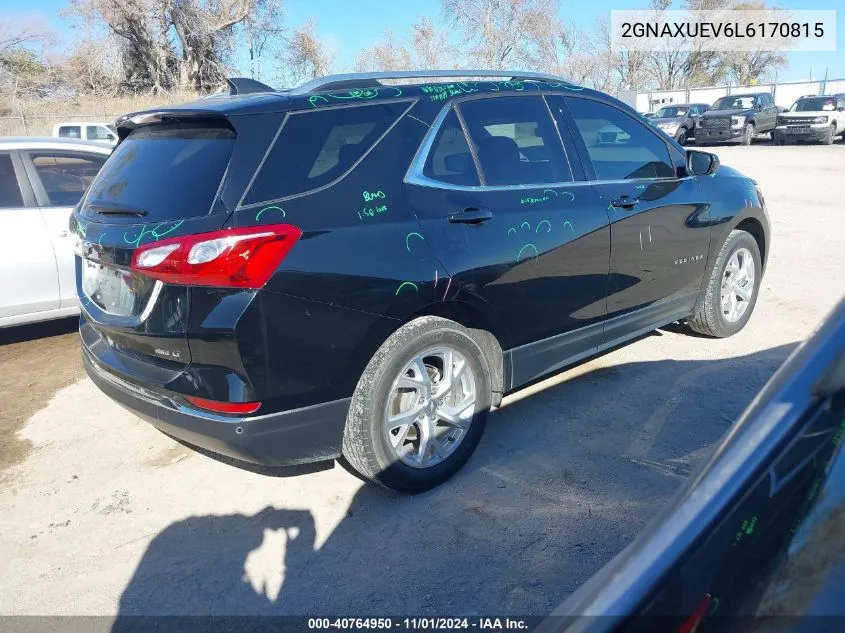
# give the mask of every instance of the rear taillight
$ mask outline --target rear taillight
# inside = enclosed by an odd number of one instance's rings
[[[261,289],[302,234],[300,228],[287,224],[260,226],[236,228],[163,240],[140,247],[133,253],[132,268],[142,274],[171,284]]]
[[[249,402],[237,403],[218,401],[201,398],[193,396],[185,396],[186,400],[193,405],[202,409],[214,412],[228,414],[240,414],[242,415],[254,413],[260,408],[262,402]]]

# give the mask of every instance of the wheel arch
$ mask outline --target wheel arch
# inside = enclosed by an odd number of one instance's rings
[[[739,230],[747,232],[754,238],[760,252],[761,260],[763,263],[764,271],[766,266],[768,251],[768,245],[766,241],[766,235],[762,223],[756,218],[752,216],[747,216],[730,229],[733,230]]]
[[[505,381],[509,372],[504,363],[504,351],[507,347],[500,327],[490,309],[486,310],[465,300],[452,300],[432,303],[421,308],[397,324],[397,328],[414,319],[424,316],[436,316],[451,320],[467,328],[484,354],[491,373],[492,405],[498,406],[503,396]]]

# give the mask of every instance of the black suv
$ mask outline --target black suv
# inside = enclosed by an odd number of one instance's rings
[[[753,311],[769,248],[769,222],[757,184],[703,152],[686,151],[615,98],[542,74],[460,71],[477,81],[459,81],[452,71],[327,76],[292,90],[221,96],[125,116],[118,121],[119,144],[73,214],[84,363],[91,378],[107,394],[169,435],[227,458],[270,466],[339,459],[373,481],[410,493],[430,488],[457,472],[478,444],[489,412],[507,392],[671,322],[684,320],[697,332],[724,338],[741,330]],[[433,83],[384,85],[401,78],[447,80]]]
[[[721,97],[701,117],[695,133],[696,144],[701,145],[714,142],[732,141],[745,145],[750,145],[755,136],[764,133],[775,133],[779,111],[770,93],[753,93],[751,94],[738,94]]]

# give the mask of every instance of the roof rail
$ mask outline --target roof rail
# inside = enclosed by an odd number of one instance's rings
[[[455,78],[488,77],[506,78],[510,80],[548,80],[575,85],[572,82],[562,77],[546,73],[513,70],[445,69],[438,70],[416,70],[341,74],[322,76],[309,81],[291,90],[289,94],[295,95],[328,90],[348,89],[378,85],[384,80],[435,78]]]

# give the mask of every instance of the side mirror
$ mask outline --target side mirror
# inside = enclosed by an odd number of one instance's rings
[[[719,159],[717,155],[711,153],[694,150],[688,150],[686,160],[686,170],[689,175],[701,176],[714,175],[720,165]]]
[[[763,105],[758,103],[756,106],[756,110],[758,111],[762,111],[763,107]]]
[[[845,106],[840,106],[836,109],[841,112],[844,111],[845,111]]]

